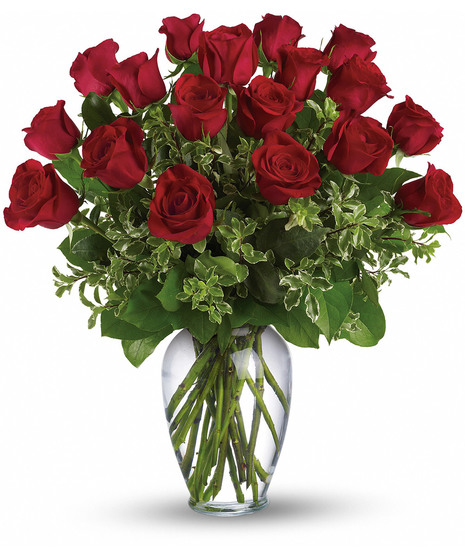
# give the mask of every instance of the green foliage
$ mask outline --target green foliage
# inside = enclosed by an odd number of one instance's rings
[[[185,327],[203,344],[216,335],[222,352],[227,347],[232,329],[245,325],[272,325],[290,342],[301,347],[318,347],[320,334],[328,341],[344,339],[361,346],[373,346],[384,336],[385,320],[379,301],[379,289],[397,274],[409,277],[403,268],[411,254],[414,260],[430,261],[439,245],[437,235],[445,233],[444,227],[414,228],[405,223],[393,197],[402,185],[420,175],[399,167],[387,169],[380,177],[369,174],[343,175],[327,161],[321,149],[339,115],[336,104],[319,89],[306,102],[287,132],[318,158],[322,183],[312,197],[290,198],[287,204],[273,206],[263,198],[258,187],[251,154],[264,142],[244,135],[235,118],[237,103],[235,94],[230,88],[227,103],[233,115],[215,137],[206,136],[196,141],[185,140],[174,124],[168,104],[173,99],[173,83],[165,98],[142,109],[129,108],[116,89],[107,98],[90,93],[82,103],[83,137],[98,126],[109,124],[119,117],[131,118],[143,128],[148,169],[141,183],[129,190],[115,190],[96,178],[85,178],[78,147],[51,162],[60,175],[78,192],[82,205],[59,249],[68,262],[66,273],[53,269],[58,296],[76,289],[81,302],[90,310],[89,327],[93,327],[100,316],[101,335],[122,340],[124,355],[138,367],[166,335]],[[152,236],[148,228],[149,209],[158,176],[172,166],[182,162],[208,178],[215,192],[214,224],[209,235],[192,246]],[[195,53],[188,61],[173,60],[175,67],[169,77],[202,73]],[[260,47],[260,68],[270,77],[278,70],[275,62],[266,60]]]

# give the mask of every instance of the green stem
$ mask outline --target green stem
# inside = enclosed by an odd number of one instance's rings
[[[273,422],[266,406],[261,395],[254,382],[247,372],[246,382],[256,400],[256,402],[260,409],[263,415],[263,417],[269,428],[273,437],[276,447],[276,448],[279,453],[279,439],[276,432]]]
[[[261,465],[260,461],[255,456],[254,461],[254,469],[262,482],[267,483],[269,475],[266,471]]]
[[[240,486],[240,480],[237,475],[233,453],[233,452],[228,444],[227,453],[227,457],[230,471],[230,475],[232,483],[235,489],[237,502],[242,503],[245,501],[244,495]]]
[[[289,414],[290,410],[290,406],[282,390],[274,377],[271,372],[263,357],[264,356],[259,355],[260,361],[263,367],[265,379],[275,393],[283,407],[285,413]]]
[[[261,410],[256,397],[254,407],[251,431],[247,453],[247,485],[251,484],[253,480],[254,459],[254,455],[261,415]],[[256,387],[258,393],[263,394],[264,389],[263,374],[263,370],[261,366],[257,366],[255,387]]]
[[[76,215],[75,217],[77,222],[77,224],[83,224],[88,228],[92,230],[107,240],[111,242],[111,240],[106,236],[105,231],[84,215],[79,211]]]
[[[217,454],[219,446],[220,440],[220,432],[223,409],[224,389],[224,371],[222,367],[217,377],[216,396],[215,428],[213,442],[213,465],[215,465],[217,461]]]
[[[202,413],[202,407],[201,407],[195,419],[192,427],[190,431],[189,439],[187,447],[186,452],[182,461],[181,466],[181,470],[186,481],[189,477],[192,466],[196,444],[199,427]]]

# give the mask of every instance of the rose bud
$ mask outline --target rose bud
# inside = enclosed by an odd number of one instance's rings
[[[24,141],[27,147],[45,157],[51,159],[57,159],[56,154],[62,154],[69,153],[78,142],[80,137],[80,131],[69,117],[64,108],[65,101],[61,100],[54,106],[42,108],[32,120],[30,127],[22,129],[26,134]]]
[[[127,105],[131,107],[144,108],[154,102],[161,100],[166,95],[166,87],[160,73],[157,60],[159,49],[157,49],[153,57],[149,60],[146,53],[142,52],[131,57],[116,65],[109,71],[112,83],[120,93]]]
[[[215,204],[214,190],[208,179],[184,164],[177,164],[163,172],[158,178],[153,199],[150,205],[150,213],[148,223],[149,230],[154,236],[168,240],[173,240],[188,244],[194,244],[202,240],[210,233],[213,223],[213,212]]]
[[[330,79],[327,90],[327,95],[340,105],[339,110],[350,111],[360,114],[364,112],[378,100],[384,96],[392,97],[387,93],[391,90],[386,83],[386,79],[377,66],[372,62],[367,62],[356,55],[343,64],[338,68]]]
[[[396,203],[400,205],[403,210],[419,210],[429,212],[430,216],[419,213],[407,213],[403,214],[403,218],[409,225],[419,227],[426,227],[434,225],[441,225],[450,224],[458,220],[462,213],[462,206],[453,193],[453,184],[450,175],[441,169],[437,169],[429,162],[426,176],[406,183],[399,189],[395,196]]]
[[[171,111],[175,124],[180,132],[186,139],[193,141],[201,139],[209,133],[212,138],[222,129],[227,117],[227,110],[222,107],[227,92],[226,88],[220,86],[211,78],[201,75],[183,74],[176,83],[174,92],[176,104],[168,104]]]
[[[88,93],[93,92],[101,96],[107,96],[113,91],[114,87],[110,80],[108,72],[117,62],[115,55],[119,48],[119,45],[111,39],[107,39],[98,45],[87,49],[83,54],[79,53],[76,58],[71,67],[70,72],[71,77],[75,80],[75,88],[86,97]]]
[[[343,174],[352,174],[364,172],[379,176],[385,171],[393,150],[393,140],[380,123],[372,118],[357,115],[349,118],[343,113],[336,119],[330,134],[324,143],[323,150],[328,160]]]
[[[341,24],[334,29],[331,39],[323,50],[324,54],[328,55],[330,59],[328,67],[333,74],[344,62],[357,55],[367,62],[371,62],[377,54],[370,49],[376,43],[370,36],[356,31]]]
[[[273,204],[278,205],[287,203],[291,197],[296,198],[311,196],[321,184],[321,179],[319,175],[319,166],[316,158],[299,143],[288,134],[281,131],[274,131],[267,134],[263,145],[252,153],[252,162],[256,172],[256,181],[263,197]]]
[[[148,167],[147,157],[142,145],[144,134],[140,126],[132,120],[121,116],[111,124],[99,126],[92,131],[83,143],[81,166],[84,170],[84,177],[97,177],[110,186],[115,188],[126,189],[132,188],[142,180]]]
[[[283,46],[278,49],[278,71],[275,77],[275,81],[281,83],[294,92],[296,98],[300,101],[304,101],[310,98],[315,89],[317,77],[323,66],[327,65],[329,58],[317,49],[309,48],[303,48],[292,46]]]
[[[212,78],[217,82],[222,84],[243,85],[247,84],[258,67],[258,49],[253,39],[251,30],[244,23],[233,27],[221,26],[212,31],[201,33],[198,55],[199,62],[204,74]]]
[[[405,154],[410,156],[422,154],[430,152],[441,140],[443,136],[443,129],[440,125],[429,112],[419,105],[415,104],[409,96],[407,96],[404,102],[395,105],[389,117],[387,125],[388,130],[392,131],[392,136],[395,142]]]
[[[174,57],[178,60],[186,60],[190,58],[194,52],[198,51],[199,45],[199,38],[204,26],[204,21],[200,22],[200,15],[196,14],[183,19],[176,17],[167,17],[162,20],[163,24],[159,29],[159,33],[163,33],[167,35],[166,44],[166,52],[169,60],[168,54]]]
[[[72,188],[60,179],[51,163],[42,166],[41,162],[30,159],[24,163],[18,166],[13,178],[9,192],[10,206],[4,209],[4,217],[6,225],[15,230],[21,230],[38,225],[51,229],[55,229],[67,224],[78,211],[79,207],[78,197]]]
[[[262,21],[255,24],[253,32],[253,37],[257,46],[262,45],[262,49],[267,59],[274,61],[278,61],[278,49],[284,45],[290,45],[297,46],[299,40],[303,38],[302,31],[302,26],[296,21],[288,16],[279,16],[270,14],[266,14],[262,19]]]
[[[258,76],[253,79],[248,88],[237,88],[237,122],[242,131],[247,135],[259,139],[271,131],[276,130],[284,131],[294,122],[297,113],[303,108],[303,104],[295,99],[294,93],[281,84],[277,83],[271,78],[267,78],[263,76]]]

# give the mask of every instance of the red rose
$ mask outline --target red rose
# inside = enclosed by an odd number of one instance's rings
[[[15,230],[23,230],[28,227],[33,227],[37,225],[52,229],[58,228],[69,222],[79,209],[79,200],[73,189],[60,179],[51,163],[44,165],[34,159],[30,159],[24,163],[18,166],[13,178],[9,193],[10,206],[4,209],[4,217],[6,225]]]
[[[278,71],[275,77],[276,82],[281,83],[294,92],[296,98],[300,101],[304,101],[310,98],[315,89],[317,77],[323,66],[327,65],[329,60],[327,56],[317,49],[309,48],[303,48],[292,46],[283,46],[278,49]]]
[[[253,32],[253,38],[258,47],[261,42],[263,52],[268,60],[278,61],[278,49],[284,45],[290,45],[297,46],[299,40],[303,38],[302,31],[302,26],[296,21],[288,16],[279,16],[270,14],[266,14],[266,16],[262,17],[262,21],[255,24]]]
[[[86,97],[91,91],[101,96],[107,96],[113,91],[114,87],[110,80],[108,72],[117,62],[115,55],[119,48],[119,45],[111,39],[107,39],[98,45],[85,50],[83,54],[79,53],[76,58],[71,67],[70,72],[71,77],[75,80],[75,88]]]
[[[140,182],[143,178],[148,166],[146,154],[142,146],[144,135],[140,126],[130,119],[121,116],[111,124],[99,126],[93,130],[83,143],[81,166],[84,170],[84,177],[97,177],[110,186],[123,189],[131,188]]]
[[[252,154],[252,160],[256,173],[256,180],[260,191],[264,198],[273,204],[278,205],[287,203],[290,198],[299,198],[313,195],[322,182],[319,173],[319,166],[315,156],[308,151],[288,134],[281,131],[273,131],[267,135],[262,146],[255,150]]]
[[[339,110],[351,111],[360,114],[364,112],[378,100],[384,96],[392,97],[386,94],[391,90],[387,85],[385,77],[373,62],[367,62],[358,56],[355,55],[339,67],[330,79],[327,90],[327,95],[340,105]]]
[[[277,83],[271,78],[267,78],[263,76],[258,76],[253,79],[248,88],[237,89],[237,123],[245,134],[259,139],[272,130],[285,130],[294,122],[297,112],[303,108],[303,103],[296,101],[294,93],[281,84]]]
[[[168,17],[162,20],[163,24],[159,29],[159,33],[163,33],[167,35],[166,46],[166,51],[172,56],[179,60],[186,60],[190,58],[194,52],[198,51],[199,45],[199,38],[203,29],[204,21],[200,22],[200,15],[196,14],[190,16],[182,19],[177,17]]]
[[[175,87],[175,94],[176,104],[169,104],[173,119],[180,133],[187,139],[191,141],[202,139],[202,134],[213,137],[222,129],[227,117],[227,111],[223,107],[224,100],[227,92],[226,88],[221,87],[211,78],[201,75],[184,74],[177,81]]]
[[[42,108],[32,120],[30,127],[22,129],[26,134],[24,141],[27,147],[45,157],[51,159],[57,159],[56,154],[60,154],[69,153],[78,142],[80,135],[80,131],[69,117],[64,108],[65,101],[61,100],[54,106]]]
[[[210,233],[213,223],[213,212],[215,204],[214,190],[210,182],[205,177],[184,164],[178,164],[163,172],[158,178],[153,199],[150,205],[150,212],[148,226],[152,235],[168,240],[175,240],[187,244],[194,244],[202,240]]]
[[[370,49],[376,43],[370,36],[356,31],[341,24],[334,29],[332,36],[330,40],[322,52],[330,57],[329,68],[332,73],[344,63],[355,55],[357,55],[367,62],[371,62],[377,54]]]
[[[429,163],[426,176],[407,183],[400,188],[395,197],[395,201],[405,210],[417,210],[426,211],[431,214],[429,216],[418,213],[409,213],[403,214],[404,220],[410,225],[420,227],[426,227],[434,225],[441,225],[450,224],[456,221],[462,215],[462,206],[453,193],[453,184],[451,178],[447,173],[440,169],[436,169],[433,165]]]
[[[109,71],[113,85],[117,88],[127,105],[139,108],[143,108],[154,102],[158,101],[164,97],[166,93],[166,86],[161,76],[157,61],[159,49],[157,49],[153,57],[149,60],[146,53],[142,52],[131,57],[116,65]]]
[[[251,30],[244,23],[233,27],[221,26],[212,31],[201,33],[198,55],[199,62],[204,74],[223,84],[244,85],[248,83],[258,66],[258,49],[253,39]]]
[[[406,101],[395,105],[389,117],[387,125],[388,130],[392,129],[392,135],[395,142],[405,154],[411,156],[430,152],[441,140],[443,128],[440,125],[429,112],[419,105],[415,104],[409,96],[406,96]]]
[[[335,122],[331,132],[324,144],[323,149],[328,160],[341,172],[345,174],[352,174],[365,172],[380,176],[386,168],[392,153],[393,141],[389,134],[384,130],[379,122],[371,118],[357,115],[347,118],[342,113]]]

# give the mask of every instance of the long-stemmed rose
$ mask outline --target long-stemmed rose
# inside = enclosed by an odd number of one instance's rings
[[[54,106],[42,108],[33,119],[30,126],[22,130],[27,133],[24,140],[27,147],[45,157],[51,159],[56,159],[56,154],[65,154],[71,151],[76,145],[80,138],[80,131],[68,115],[64,109],[65,101],[61,100]]]
[[[406,183],[399,189],[395,197],[396,203],[400,205],[403,210],[416,210],[428,212],[429,216],[422,213],[404,213],[403,218],[410,225],[418,227],[427,227],[435,225],[441,225],[450,224],[459,219],[462,213],[462,208],[460,203],[453,193],[453,185],[452,180],[449,174],[429,163],[427,172],[424,177]]]
[[[319,166],[315,156],[308,151],[288,134],[280,131],[273,131],[267,135],[262,146],[255,150],[252,155],[252,160],[256,173],[256,180],[260,191],[264,198],[273,204],[286,204],[290,198],[301,198],[313,195],[322,182],[319,173]]]
[[[434,118],[431,114],[418,104],[414,103],[410,96],[406,96],[406,100],[394,106],[387,122],[387,129],[392,132],[392,136],[395,142],[405,154],[410,156],[428,153],[441,141],[443,128]]]
[[[201,33],[198,55],[199,62],[204,74],[212,78],[220,84],[239,85],[246,85],[256,71],[258,64],[258,49],[253,39],[252,33],[246,25],[241,24],[233,27],[221,26],[212,31]]]
[[[262,46],[263,52],[268,60],[273,61],[278,61],[278,49],[285,45],[290,45],[297,46],[299,41],[303,38],[301,25],[291,17],[268,14],[264,15],[261,21],[255,24],[253,31],[253,37],[257,46]]]
[[[208,134],[213,137],[222,129],[227,117],[227,110],[223,108],[227,89],[218,85],[213,79],[202,75],[183,74],[176,83],[174,92],[176,104],[169,104],[173,119],[178,129],[185,138],[192,141],[199,140]]]
[[[303,103],[297,101],[294,93],[281,84],[277,83],[271,78],[267,78],[263,76],[258,76],[253,79],[248,88],[237,89],[237,123],[245,134],[259,139],[272,130],[286,130],[294,121],[297,113],[302,109]]]
[[[379,122],[372,118],[357,115],[348,118],[343,112],[334,123],[332,130],[323,147],[324,152],[329,161],[342,173],[347,174],[366,172],[379,176],[385,171],[393,150],[393,140]]]
[[[215,204],[214,193],[212,185],[205,177],[184,164],[178,164],[168,169],[160,175],[157,181],[154,197],[150,205],[150,212],[148,226],[152,235],[168,240],[174,240],[188,244],[194,244],[202,240],[210,233],[213,223],[213,212]]]
[[[102,96],[108,95],[113,91],[114,86],[110,79],[109,70],[117,64],[116,53],[119,49],[119,45],[111,39],[107,39],[96,46],[88,48],[83,53],[79,53],[72,65],[70,71],[70,75],[75,81],[75,86],[77,90],[85,96],[92,92]]]
[[[170,55],[181,61],[189,59],[193,53],[197,51],[199,47],[199,39],[203,29],[204,23],[198,14],[193,14],[187,18],[167,17],[162,20],[163,23],[158,32],[166,34],[166,49],[167,55]]]
[[[21,230],[39,225],[46,228],[55,229],[67,224],[79,209],[79,200],[73,189],[59,178],[53,166],[49,163],[44,166],[38,161],[30,159],[18,166],[13,178],[9,193],[10,206],[4,209],[4,217],[6,225],[15,230]]]
[[[120,117],[111,124],[97,127],[90,134],[83,143],[81,166],[84,170],[84,177],[97,177],[110,186],[115,188],[126,189],[133,187],[142,180],[148,167],[147,157],[142,145],[144,137],[142,129],[131,119]]]
[[[146,53],[142,52],[131,57],[112,67],[109,71],[111,82],[118,90],[128,106],[133,106],[137,108],[143,108],[154,102],[161,100],[166,95],[166,86],[161,76],[157,61],[159,49],[157,49],[153,57],[149,59]]]

